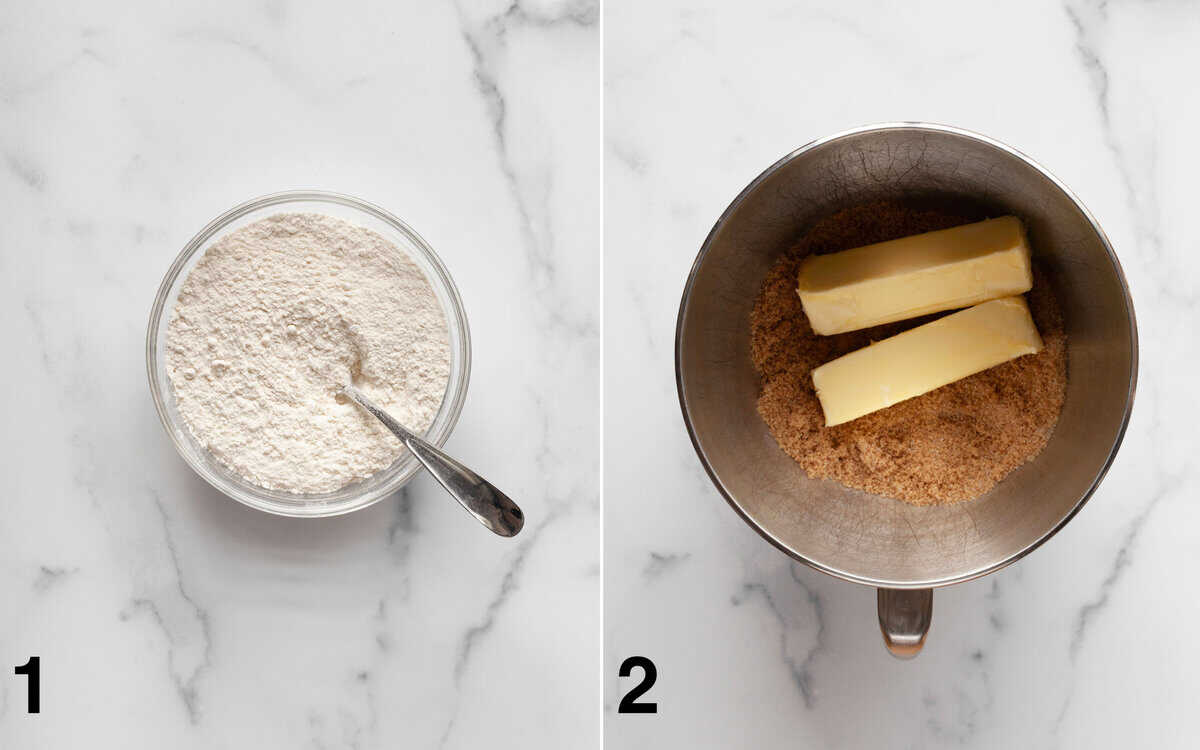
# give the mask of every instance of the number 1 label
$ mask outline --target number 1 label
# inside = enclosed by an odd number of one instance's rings
[[[40,713],[40,657],[32,656],[25,664],[14,668],[14,674],[27,676],[27,713],[35,714]]]

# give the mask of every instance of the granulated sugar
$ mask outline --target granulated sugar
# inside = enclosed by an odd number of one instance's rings
[[[166,361],[177,405],[193,435],[223,464],[250,482],[266,488],[298,493],[330,492],[387,467],[400,455],[403,446],[378,421],[335,394],[351,381],[405,426],[419,433],[428,428],[440,407],[450,373],[450,344],[446,320],[436,295],[420,268],[399,249],[377,233],[330,216],[315,214],[280,214],[243,227],[216,241],[185,279],[167,329]]]
[[[827,428],[812,384],[811,369],[842,355],[938,317],[931,316],[833,336],[818,336],[811,331],[796,291],[799,262],[808,254],[832,252],[985,219],[973,212],[914,207],[888,201],[851,208],[820,221],[769,271],[751,317],[752,358],[762,380],[758,409],[778,444],[813,478],[831,478],[847,486],[921,505],[956,502],[981,496],[1013,470],[1037,455],[1049,440],[1066,396],[1066,337],[1059,309],[1049,286],[1035,265],[1033,287],[1026,299],[1045,346],[1041,353],[1022,357],[845,424]]]

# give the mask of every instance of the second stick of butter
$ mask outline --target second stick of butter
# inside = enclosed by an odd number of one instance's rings
[[[813,383],[828,426],[840,424],[917,396],[1020,356],[1040,352],[1043,344],[1023,297],[1005,297],[948,315],[850,353],[812,370]]]
[[[801,263],[797,290],[813,331],[822,335],[837,334],[942,311],[970,306],[991,299],[1024,293],[1032,287],[1029,247],[1019,218],[1008,216],[824,255],[810,256]]]

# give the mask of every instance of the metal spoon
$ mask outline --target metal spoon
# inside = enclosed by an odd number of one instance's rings
[[[524,515],[520,508],[502,492],[470,469],[409,431],[352,385],[346,385],[340,392],[381,421],[413,454],[417,459],[452,496],[470,513],[485,526],[500,536],[514,537],[523,527]]]

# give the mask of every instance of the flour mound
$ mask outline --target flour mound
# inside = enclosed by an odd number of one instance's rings
[[[192,434],[225,466],[252,483],[265,488],[296,493],[325,493],[367,477],[390,465],[404,450],[400,442],[372,417],[335,394],[351,381],[403,424],[420,434],[430,426],[442,402],[450,372],[450,343],[445,315],[426,276],[400,249],[376,233],[334,217],[317,214],[281,214],[250,224],[222,237],[210,247],[185,280],[167,327],[166,364],[178,407]]]

